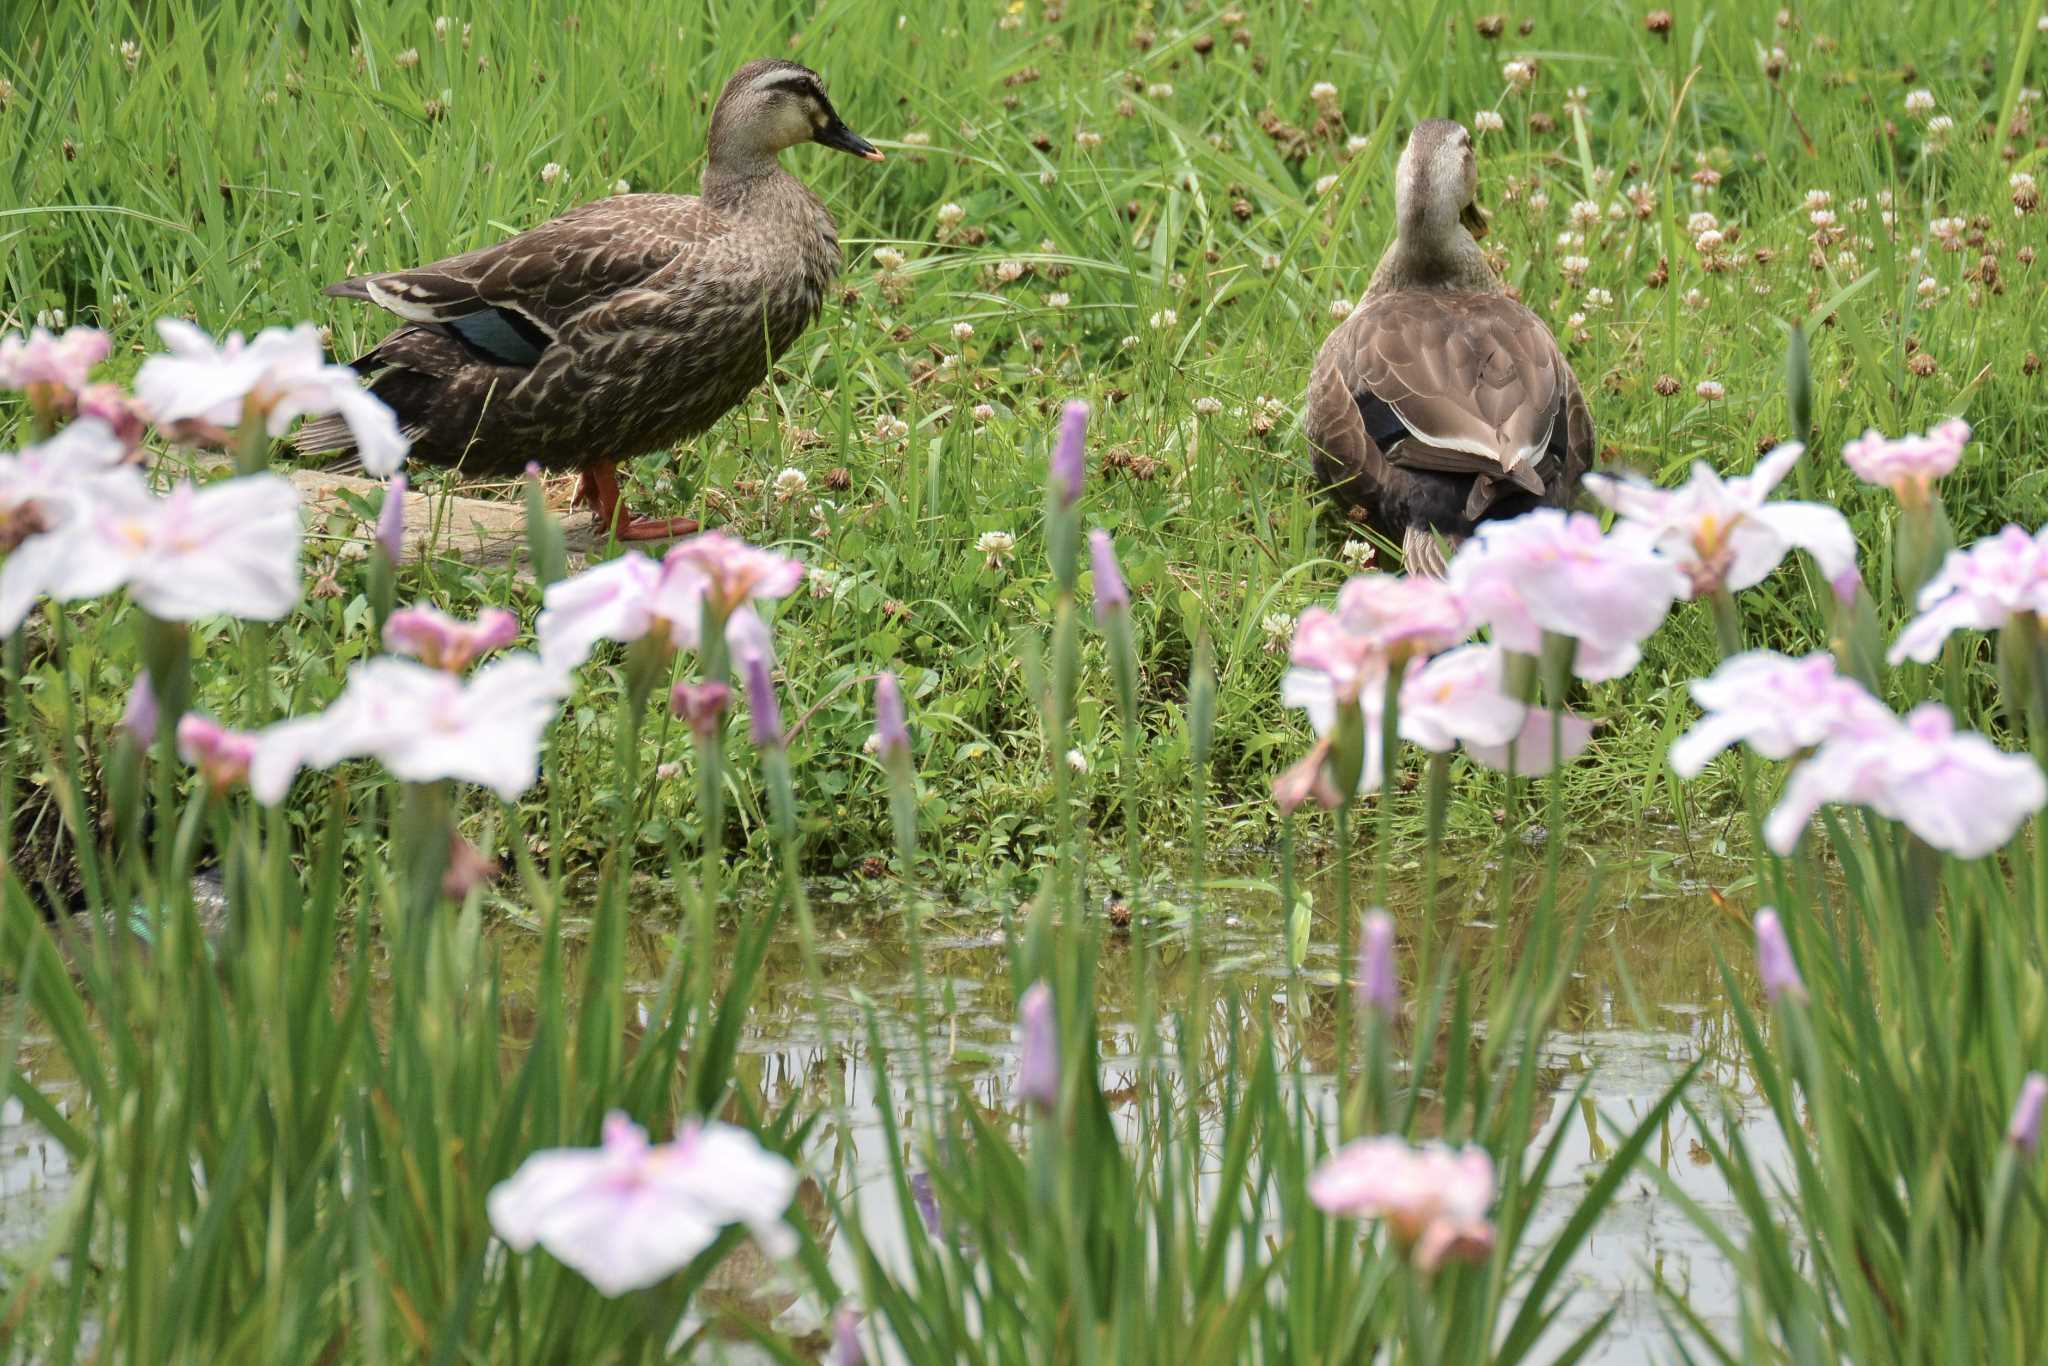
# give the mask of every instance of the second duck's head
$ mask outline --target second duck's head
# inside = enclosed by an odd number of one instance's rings
[[[773,58],[748,62],[728,81],[713,111],[709,137],[711,158],[743,161],[771,158],[784,149],[811,141],[878,162],[884,155],[845,125],[833,107],[817,74],[798,64]]]
[[[1407,242],[1434,245],[1452,237],[1460,226],[1476,238],[1486,235],[1486,220],[1476,204],[1477,172],[1471,136],[1464,126],[1452,120],[1435,119],[1422,121],[1413,130],[1397,166],[1395,192],[1398,233]]]

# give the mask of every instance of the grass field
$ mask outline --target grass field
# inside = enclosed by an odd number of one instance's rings
[[[804,563],[803,589],[765,608],[778,647],[737,713],[697,733],[650,700],[660,681],[728,679],[723,613],[704,599],[705,648],[607,647],[545,699],[540,780],[505,796],[352,761],[269,807],[176,761],[174,703],[249,729],[320,711],[379,649],[395,571],[365,546],[374,499],[314,522],[291,610],[158,620],[135,591],[39,607],[0,654],[0,1096],[62,1152],[70,1184],[30,1246],[0,1257],[0,1360],[649,1361],[759,1350],[749,1361],[1512,1362],[1596,1351],[1609,1317],[1562,1318],[1585,1241],[1638,1177],[1698,1228],[1740,1290],[1710,1305],[1646,1267],[1642,1284],[1686,1360],[2037,1361],[2048,1338],[2048,1217],[2038,1143],[2048,1045],[2048,861],[2026,749],[2048,766],[2048,550],[2027,604],[1945,638],[1932,669],[1878,663],[1930,571],[1931,507],[1961,543],[2048,520],[2041,393],[2045,17],[2010,4],[1613,6],[1061,3],[486,7],[29,0],[0,9],[0,338],[39,323],[103,327],[115,349],[101,376],[131,382],[171,317],[218,335],[314,320],[339,358],[375,342],[387,319],[320,293],[329,281],[478,247],[618,189],[694,191],[712,98],[743,61],[783,54],[823,71],[846,123],[888,153],[881,166],[800,146],[784,162],[826,197],[848,254],[839,290],[761,390],[698,442],[631,468],[638,511],[692,515]],[[1311,357],[1363,288],[1392,228],[1391,167],[1413,122],[1447,114],[1474,127],[1498,273],[1554,329],[1592,404],[1601,464],[1675,486],[1696,461],[1733,476],[1788,438],[1810,447],[1781,492],[1846,514],[1870,598],[1848,611],[1803,553],[1736,598],[1680,603],[1625,678],[1591,684],[1525,671],[1601,727],[1589,756],[1541,783],[1387,743],[1389,792],[1283,817],[1272,784],[1313,742],[1279,691],[1297,619],[1390,552],[1325,513],[1297,420]],[[1544,1053],[1610,904],[1595,850],[1625,848],[1686,880],[1724,853],[1750,870],[1702,892],[1760,957],[1721,969],[1715,1051],[1772,1131],[1762,1142],[1687,1072],[1636,1114],[1596,1116],[1585,1080]],[[1776,779],[1752,748],[1681,784],[1666,756],[1700,714],[1687,690],[1737,645],[1837,653],[1895,711],[1935,697],[1991,741],[1914,790],[1847,788],[1796,848],[1756,840]],[[692,1194],[704,1236],[635,1289],[587,1272],[593,1223],[520,1234],[517,1183],[602,1134],[615,1198],[710,1150],[782,1193],[770,1209],[717,1173]],[[744,1060],[772,952],[801,964],[819,1055],[922,1102],[874,1114],[889,1172],[868,1185],[782,1167],[857,1128],[844,1080],[774,1094]],[[978,1028],[1019,1023],[1013,1086],[954,1064],[954,982],[925,979],[927,919],[1003,955]],[[1324,1180],[1369,1135],[1473,1144],[1416,1158],[1464,1190],[1412,1226]],[[1930,505],[1857,480],[1841,450],[1867,428],[1915,433],[1961,415],[1975,436]],[[395,601],[514,609],[531,644],[553,520],[534,517],[533,565],[403,564]],[[914,989],[885,1009],[820,958],[826,898],[902,919]],[[1205,954],[1217,891],[1273,901],[1284,946],[1241,980]],[[1704,1212],[1650,1159],[1682,1106],[1730,1201]],[[1132,602],[1086,625],[1084,527],[1111,532]],[[1080,502],[1047,491],[1063,404],[1092,405]],[[569,484],[481,486],[414,469],[415,488],[551,503],[566,518]],[[901,675],[915,745],[893,749],[876,718],[878,670]],[[153,742],[117,725],[143,662],[167,711]],[[734,1270],[740,1223],[796,1239],[772,1272]],[[0,392],[0,449],[28,448],[41,417]],[[1566,1171],[1555,1113],[1578,1113],[1597,1163]],[[1340,719],[1316,777],[1362,761]],[[501,865],[494,885],[462,874],[467,839]],[[1618,957],[1613,1013],[1648,1014]],[[1772,753],[1820,769],[1833,733]],[[792,1289],[775,1318],[732,1287]],[[198,871],[220,888],[220,923],[201,917]]]
[[[2015,212],[2010,176],[2038,160],[2025,64],[2035,32],[2016,12],[1937,3],[1873,25],[1855,7],[1677,6],[1662,33],[1631,7],[1540,6],[1496,32],[1469,6],[1362,15],[1329,7],[1073,6],[688,10],[580,5],[450,17],[407,3],[371,7],[143,6],[22,6],[1,21],[0,302],[16,324],[53,310],[112,329],[122,354],[154,348],[153,318],[188,315],[215,332],[316,318],[346,356],[381,335],[383,317],[318,297],[328,280],[477,246],[614,188],[694,189],[709,102],[727,73],[752,55],[788,54],[822,69],[847,120],[890,152],[882,167],[801,148],[786,160],[828,198],[849,248],[843,292],[751,403],[692,447],[634,470],[661,510],[695,510],[824,570],[788,621],[823,648],[793,663],[797,695],[821,705],[798,743],[828,794],[858,790],[859,710],[840,685],[894,661],[918,698],[942,699],[924,768],[947,859],[1024,861],[1045,789],[1010,637],[1046,617],[1051,591],[1036,544],[1041,456],[1057,401],[1083,395],[1099,408],[1091,518],[1114,532],[1135,589],[1149,732],[1138,778],[1149,808],[1180,788],[1187,746],[1166,721],[1199,633],[1217,642],[1224,838],[1269,839],[1263,783],[1299,734],[1272,701],[1284,658],[1269,626],[1330,589],[1367,549],[1322,518],[1294,415],[1313,350],[1367,276],[1390,230],[1390,164],[1414,118],[1498,113],[1502,130],[1480,134],[1481,182],[1502,274],[1556,329],[1591,398],[1604,459],[1667,478],[1697,459],[1737,472],[1787,426],[1782,382],[1787,325],[1814,319],[1815,451],[1797,479],[1875,532],[1888,503],[1840,470],[1836,450],[1868,424],[1897,432],[1963,413],[1979,438],[1948,499],[1961,533],[2048,516],[2048,487],[2035,467],[2040,214]],[[1572,804],[1624,830],[1680,799],[1653,778],[1689,679],[1712,658],[1706,612],[1695,609],[1605,706],[1604,762],[1574,776]],[[1797,649],[1817,640],[1822,614],[1791,569],[1750,600],[1759,638]],[[843,869],[887,845],[858,802],[841,809],[815,852]],[[1107,791],[1119,759],[1115,718],[1084,708],[1078,745]],[[993,531],[1018,542],[998,568],[976,544]],[[1694,247],[1708,213],[1726,241],[1710,259]],[[1904,105],[1924,87],[1947,131]],[[456,605],[480,589],[456,579],[435,588]],[[1502,76],[1516,60],[1535,69],[1526,87]]]

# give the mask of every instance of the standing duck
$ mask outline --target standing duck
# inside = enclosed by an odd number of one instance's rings
[[[352,365],[396,414],[415,458],[481,475],[515,474],[531,462],[583,472],[576,500],[622,540],[656,540],[695,532],[695,520],[637,518],[620,501],[617,464],[701,433],[748,394],[816,316],[842,261],[834,221],[819,198],[778,163],[781,150],[810,141],[879,162],[883,156],[841,121],[815,72],[785,60],[755,60],[728,81],[712,113],[701,196],[627,193],[583,206],[502,242],[416,268],[353,278],[328,287],[328,295],[371,301],[405,321]],[[303,452],[349,451],[346,426],[328,419],[303,427],[296,443]]]
[[[1540,505],[1567,506],[1590,462],[1594,430],[1580,387],[1543,320],[1504,291],[1476,243],[1487,227],[1474,202],[1478,175],[1469,132],[1456,121],[1428,120],[1416,125],[1396,168],[1396,239],[1384,254],[1357,309],[1324,341],[1308,386],[1304,423],[1319,480],[1345,514],[1400,545],[1409,572],[1442,574],[1445,543],[1457,544],[1483,519],[1513,517]]]

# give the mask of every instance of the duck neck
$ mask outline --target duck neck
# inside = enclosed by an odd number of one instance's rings
[[[755,197],[762,191],[793,179],[780,163],[776,152],[741,147],[713,147],[702,181],[702,196],[712,207],[723,210],[733,208]]]
[[[1496,292],[1500,287],[1478,244],[1464,226],[1453,224],[1445,231],[1402,231],[1385,253],[1376,269],[1368,293],[1402,289],[1430,289],[1454,292]]]

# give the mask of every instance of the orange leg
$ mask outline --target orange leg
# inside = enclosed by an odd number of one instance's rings
[[[620,541],[650,541],[671,539],[693,534],[700,530],[700,522],[689,518],[642,518],[630,512],[622,503],[616,461],[601,461],[585,467],[575,502],[592,509],[599,532],[608,531]]]

